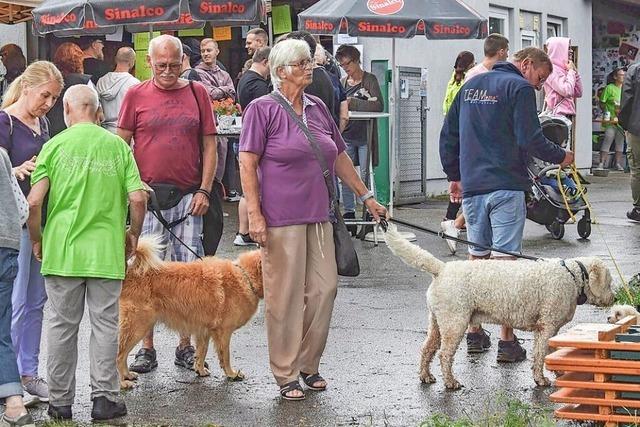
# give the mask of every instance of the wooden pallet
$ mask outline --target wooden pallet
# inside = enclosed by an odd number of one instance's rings
[[[548,370],[564,373],[556,379],[555,385],[559,389],[550,396],[552,402],[568,404],[554,412],[557,418],[585,421],[604,422],[607,427],[640,423],[640,336],[638,342],[617,342],[616,335],[638,331],[631,327],[640,321],[631,315],[614,325],[608,324],[581,324],[549,340],[549,346],[558,349],[544,358]],[[628,338],[618,336],[618,340]],[[611,358],[612,352],[617,359]]]

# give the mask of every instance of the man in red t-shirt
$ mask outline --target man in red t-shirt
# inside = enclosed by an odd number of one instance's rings
[[[151,212],[146,213],[142,234],[160,234],[172,261],[186,262],[204,255],[201,237],[203,230],[203,215],[208,211],[217,160],[215,135],[216,130],[208,93],[202,84],[180,79],[182,52],[182,45],[179,39],[168,35],[162,35],[151,40],[147,60],[153,71],[153,78],[130,88],[125,97],[120,111],[117,134],[129,143],[134,140],[133,150],[142,180],[149,185],[168,184],[177,187],[184,195],[177,205],[161,211],[167,223],[179,222],[172,229],[173,233],[189,247],[188,249],[167,231]],[[139,373],[149,372],[157,366],[156,354],[153,344],[153,328],[146,337],[130,369]],[[175,364],[192,370],[195,351],[188,336],[182,336],[176,351]]]

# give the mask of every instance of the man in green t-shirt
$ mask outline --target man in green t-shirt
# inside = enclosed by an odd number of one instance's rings
[[[92,332],[90,342],[90,370],[93,404],[92,419],[104,420],[126,415],[126,406],[119,396],[120,387],[116,365],[118,341],[118,305],[122,282],[125,276],[126,256],[130,256],[136,248],[146,209],[146,196],[131,149],[121,138],[98,126],[99,103],[96,91],[85,84],[69,87],[63,100],[66,129],[48,142],[39,154],[31,180],[33,186],[29,195],[30,213],[28,224],[34,254],[42,263],[42,272],[52,312],[48,332],[48,376],[50,395],[48,415],[56,419],[71,419],[75,393],[75,375],[77,360],[77,331],[84,312],[85,298],[89,310]],[[45,229],[41,234],[41,211],[46,193],[48,197]],[[129,205],[131,223],[126,229],[127,201]]]

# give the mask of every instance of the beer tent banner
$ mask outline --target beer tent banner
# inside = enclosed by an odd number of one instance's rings
[[[136,32],[151,26],[155,29],[166,29],[201,28],[206,20],[214,25],[237,25],[260,23],[267,12],[263,0],[156,0],[152,1],[144,0],[46,0],[32,11],[34,31],[40,35],[54,32],[61,33],[71,30],[106,33],[113,31],[113,27],[124,25]]]
[[[330,35],[342,33],[354,36],[393,38],[411,38],[417,35],[424,35],[430,39],[470,39],[485,38],[487,34],[487,21],[473,9],[461,1],[455,0],[321,0],[298,15],[298,27],[313,34]]]

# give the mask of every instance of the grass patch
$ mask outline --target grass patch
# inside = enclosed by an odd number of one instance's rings
[[[538,407],[527,404],[515,399],[511,399],[501,396],[496,399],[496,407],[492,410],[488,410],[478,419],[473,420],[468,417],[459,418],[455,420],[441,414],[434,415],[421,423],[419,427],[492,427],[496,426],[509,427],[552,427],[556,425],[552,415],[553,411],[551,408]]]
[[[628,282],[629,292],[623,287],[621,287],[617,290],[615,298],[615,302],[618,304],[626,304],[631,305],[635,307],[640,305],[640,273],[638,273],[630,278]]]

